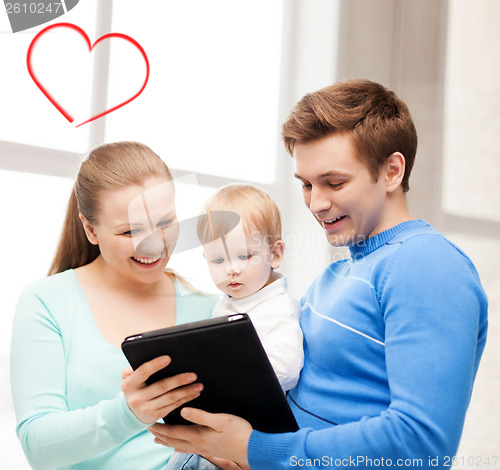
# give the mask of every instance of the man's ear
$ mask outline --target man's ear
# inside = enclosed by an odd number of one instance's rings
[[[283,240],[280,239],[275,242],[271,250],[271,267],[274,269],[278,268],[281,263],[283,258],[284,248],[285,245]]]
[[[86,235],[89,242],[94,245],[98,245],[99,244],[97,235],[96,234],[94,227],[81,213],[79,213],[79,217],[81,221]]]
[[[404,176],[405,170],[405,158],[403,154],[399,152],[395,152],[387,158],[384,168],[384,175],[387,191],[392,193],[400,186]]]

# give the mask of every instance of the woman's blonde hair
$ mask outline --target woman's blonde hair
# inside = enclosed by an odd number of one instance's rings
[[[202,215],[199,219],[198,228],[198,237],[203,244],[224,236],[236,226],[235,218],[230,216],[237,214],[245,232],[249,233],[256,229],[265,236],[271,246],[282,237],[281,216],[277,205],[270,195],[252,185],[236,183],[224,186],[208,199],[204,208],[206,215]],[[227,213],[227,217],[209,217],[210,213],[223,214]]]
[[[131,185],[141,185],[150,177],[156,176],[171,180],[172,176],[169,169],[159,156],[145,145],[137,142],[117,142],[102,145],[92,150],[82,163],[73,189],[70,197],[59,244],[48,274],[55,274],[72,268],[76,268],[92,262],[100,253],[99,247],[90,243],[86,236],[79,214],[83,215],[89,222],[96,223],[99,215],[101,198],[104,191],[118,189]]]

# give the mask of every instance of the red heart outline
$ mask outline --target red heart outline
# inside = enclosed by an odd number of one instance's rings
[[[92,45],[88,36],[84,30],[74,24],[68,23],[59,23],[49,26],[41,30],[33,39],[28,49],[27,56],[27,65],[30,76],[41,91],[63,116],[71,123],[74,121],[73,117],[55,100],[49,92],[40,82],[37,78],[32,68],[31,59],[35,45],[42,35],[52,29],[62,27],[71,29],[79,33],[85,40],[88,46],[90,53],[97,44],[106,39],[114,37],[123,39],[129,42],[137,48],[142,55],[146,65],[146,75],[145,80],[140,90],[133,96],[127,100],[77,125],[78,127],[97,119],[124,106],[139,96],[143,91],[148,81],[150,71],[148,58],[142,46],[134,39],[124,34],[118,33],[110,33],[102,36]]]

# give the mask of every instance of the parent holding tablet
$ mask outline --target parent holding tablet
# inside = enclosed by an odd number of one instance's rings
[[[357,467],[444,468],[457,450],[474,381],[486,340],[487,324],[487,299],[474,266],[465,254],[424,221],[412,219],[406,204],[406,195],[417,146],[417,136],[414,124],[406,104],[382,85],[366,80],[355,80],[336,84],[305,96],[296,106],[282,129],[286,148],[294,158],[295,176],[301,183],[304,201],[317,222],[321,224],[330,245],[349,247],[350,258],[332,263],[314,281],[302,299],[301,325],[304,336],[304,365],[297,386],[288,393],[289,402],[301,429],[292,433],[269,434],[256,431],[246,421],[234,416],[208,413],[190,408],[183,408],[182,415],[199,426],[171,426],[156,424],[151,428],[158,441],[186,452],[213,455],[233,461],[217,463],[224,468],[249,468],[262,470],[317,467],[342,468]]]
[[[132,141],[101,145],[92,151],[81,165],[70,200],[59,246],[48,277],[32,283],[21,294],[14,321],[11,358],[12,392],[17,420],[17,432],[27,459],[34,469],[135,469],[159,470],[165,468],[172,450],[155,444],[146,427],[180,405],[199,395],[202,389],[194,374],[184,373],[148,386],[145,382],[151,374],[169,365],[169,357],[158,357],[132,372],[119,347],[126,335],[209,318],[216,299],[197,293],[178,276],[166,267],[178,236],[172,177],[166,164],[147,146]]]

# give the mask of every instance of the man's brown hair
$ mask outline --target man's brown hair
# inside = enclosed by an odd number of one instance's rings
[[[417,146],[417,135],[415,126],[407,105],[391,91],[379,84],[368,80],[357,79],[337,83],[306,95],[298,102],[282,127],[282,137],[287,151],[293,156],[295,143],[307,143],[334,134],[345,134],[350,136],[360,158],[366,163],[375,181],[388,156],[395,152],[400,152],[405,158],[405,171],[402,183],[403,192],[409,191],[409,177],[414,163]]]

